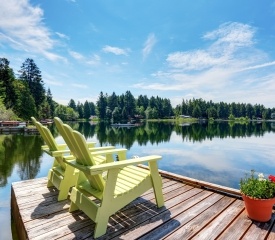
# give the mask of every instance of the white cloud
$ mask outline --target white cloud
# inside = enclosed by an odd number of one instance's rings
[[[215,41],[206,49],[198,49],[190,51],[182,52],[177,52],[169,54],[166,60],[172,68],[179,68],[187,71],[192,70],[196,70],[198,71],[214,67],[220,67],[224,66],[228,67],[232,60],[236,60],[237,51],[241,48],[251,47],[253,44],[253,38],[255,31],[255,29],[248,25],[234,22],[235,23],[227,23],[223,24],[216,30],[206,33],[203,37],[203,39]]]
[[[89,58],[88,59],[86,63],[90,65],[96,65],[100,63],[101,59],[99,55],[95,54],[91,57]]]
[[[88,86],[83,84],[70,84],[74,87],[84,89],[88,88]]]
[[[102,52],[108,53],[112,53],[116,55],[125,55],[127,56],[129,51],[131,50],[127,49],[124,49],[116,47],[111,47],[113,46],[106,45],[102,50],[104,51]]]
[[[143,58],[146,58],[151,52],[153,48],[157,41],[155,35],[156,34],[151,33],[148,37],[144,44],[144,47],[142,51],[143,55]]]
[[[43,22],[43,11],[40,7],[31,5],[28,0],[10,0],[1,4],[0,13],[0,40],[10,45],[14,49],[28,52],[32,52],[40,54],[51,60],[65,60],[64,58],[58,55],[51,52],[53,48],[55,43],[51,36],[50,30],[47,28]]]
[[[273,106],[274,102],[271,96],[275,89],[275,80],[274,71],[275,61],[269,59],[267,54],[254,46],[256,29],[249,25],[238,23],[226,23],[219,26],[219,28],[204,35],[202,39],[209,41],[209,45],[203,48],[182,52],[179,51],[168,54],[166,61],[167,65],[163,68],[151,74],[151,78],[144,79],[132,86],[135,88],[152,91],[163,91],[166,95],[168,91],[173,92],[174,99],[170,97],[173,105],[181,103],[179,95],[183,98],[202,98],[206,100],[233,102],[241,102],[254,104],[259,103],[263,104],[267,107]]]
[[[60,38],[68,40],[70,39],[67,35],[57,32],[55,32],[57,36],[58,35]]]
[[[77,52],[69,50],[70,51],[68,51],[71,56],[77,60],[81,60],[84,59],[84,56]]]
[[[257,69],[266,67],[273,66],[275,65],[275,61],[271,61],[273,62],[269,62],[253,66],[245,67],[247,68],[242,69],[243,71]]]

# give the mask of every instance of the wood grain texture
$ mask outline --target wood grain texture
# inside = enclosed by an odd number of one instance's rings
[[[184,239],[195,239],[200,240],[207,239],[275,239],[275,214],[273,213],[272,218],[269,222],[265,223],[254,222],[247,218],[243,202],[238,197],[234,197],[190,185],[177,179],[162,177],[162,189],[165,201],[165,206],[161,208],[157,208],[155,204],[154,194],[151,189],[130,203],[110,217],[107,229],[107,233],[98,239]],[[45,239],[93,239],[95,224],[82,211],[78,210],[72,213],[68,212],[69,204],[69,200],[57,202],[58,190],[53,187],[46,188],[47,178],[36,179],[13,183],[11,203],[13,219],[15,223],[20,239],[28,239],[32,240]]]

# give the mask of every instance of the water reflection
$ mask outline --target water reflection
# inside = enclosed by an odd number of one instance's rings
[[[139,127],[125,128],[116,128],[102,123],[98,124],[80,123],[69,123],[76,130],[82,132],[87,140],[96,141],[98,146],[111,145],[128,148],[127,157],[155,154],[161,155],[162,159],[159,163],[159,168],[168,171],[189,177],[239,189],[239,180],[245,172],[254,169],[265,174],[275,174],[274,155],[275,127],[274,122],[262,123],[235,124],[224,122],[210,124],[204,123],[178,126],[170,123],[147,123]],[[52,158],[40,150],[43,141],[39,135],[0,135],[0,239],[11,239],[11,233],[7,231],[10,224],[10,196],[11,182],[47,176],[47,172],[52,163]],[[54,125],[48,126],[57,142],[63,142]]]
[[[7,183],[7,179],[12,173],[15,163],[17,166],[17,172],[21,180],[35,178],[40,170],[40,158],[42,154],[41,147],[43,142],[40,136],[11,135],[0,135],[0,187],[4,187]]]
[[[231,140],[226,145],[231,147],[228,149],[219,141],[211,142],[215,139],[238,139],[254,137],[262,137],[266,134],[275,132],[274,122],[270,123],[258,123],[236,124],[225,122],[215,122],[211,124],[206,123],[186,125],[181,126],[162,122],[153,123],[149,122],[141,126],[127,128],[125,127],[117,128],[101,123],[94,125],[87,123],[69,122],[72,128],[83,133],[86,139],[94,138],[100,146],[109,144],[124,147],[130,150],[135,145],[142,147],[142,151],[146,153],[146,148],[150,148],[150,155],[153,150],[148,146],[157,145],[157,154],[165,154],[168,158],[178,159],[174,161],[180,161],[184,158],[185,174],[196,178],[197,174],[201,176],[206,174],[210,176],[216,168],[221,172],[230,168],[226,166],[221,167],[222,162],[224,165],[229,159],[236,161],[235,154],[242,155],[241,160],[243,165],[246,159],[246,153],[249,152],[251,158],[252,149],[243,149],[237,150],[239,146],[243,146],[244,142],[240,145],[240,140]],[[43,141],[39,135],[0,135],[0,187],[4,187],[7,183],[7,180],[16,165],[18,175],[21,180],[35,178],[40,170],[41,158],[42,154],[41,147]],[[254,153],[255,158],[262,158],[266,154],[274,154],[267,150],[262,150]],[[179,164],[175,163],[173,166],[170,161],[168,166],[163,166],[174,172],[179,172]],[[59,135],[54,125],[48,126],[55,138]],[[211,151],[211,155],[215,153],[214,159],[220,159],[212,163],[212,161],[207,155]],[[168,143],[162,147],[158,146],[162,143]],[[204,145],[192,145],[197,142]],[[192,164],[188,161],[192,159]],[[206,177],[210,181],[213,179]],[[179,141],[178,137],[180,137],[180,142],[174,142]],[[179,151],[177,148],[179,143]],[[258,162],[254,159],[253,162]],[[203,169],[201,173],[200,169]]]

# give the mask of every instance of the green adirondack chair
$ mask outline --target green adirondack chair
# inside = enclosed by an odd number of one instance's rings
[[[67,144],[57,144],[49,129],[44,126],[33,117],[31,117],[32,121],[38,130],[43,139],[46,144],[42,146],[43,151],[50,155],[50,156],[54,157],[54,161],[52,166],[48,173],[48,180],[47,187],[55,186],[59,190],[58,201],[64,200],[67,198],[70,188],[75,185],[79,171],[79,170],[71,167],[64,163],[63,156],[68,155],[66,159],[74,159],[70,149],[68,148]],[[106,161],[108,157],[104,156],[105,153],[102,153],[103,150],[107,150],[116,148],[114,146],[98,147],[94,147],[96,143],[94,142],[88,142],[89,150],[90,152],[98,151],[99,154],[96,158],[96,163],[99,164]],[[123,150],[120,151],[123,152]]]
[[[58,197],[58,201],[66,199],[68,195],[69,190],[75,183],[79,171],[77,171],[72,167],[63,162],[63,156],[68,155],[67,158],[69,159],[73,159],[73,156],[70,156],[70,151],[65,144],[57,144],[49,129],[44,126],[33,117],[31,117],[32,120],[46,144],[42,146],[43,151],[44,151],[51,156],[55,158],[52,166],[48,173],[48,180],[47,187],[55,186],[59,191]]]
[[[60,118],[56,117],[54,118],[54,122],[60,134],[63,138],[65,142],[71,151],[72,155],[75,151],[75,147],[70,138],[69,138],[64,130],[63,126],[64,124]],[[95,160],[97,164],[99,164],[106,161],[106,157],[102,151],[107,150],[115,149],[115,147],[113,146],[105,146],[103,147],[89,147],[89,151],[92,152],[99,152],[100,150],[101,155],[99,154],[96,155]],[[110,155],[106,156],[109,157],[110,157]],[[109,161],[108,158],[107,161]],[[120,154],[122,154],[121,152]]]
[[[75,146],[74,153],[76,160],[67,160],[65,156],[64,160],[67,164],[80,170],[76,185],[72,189],[70,197],[71,203],[69,211],[71,212],[80,209],[91,219],[96,223],[94,233],[94,238],[101,236],[106,233],[109,217],[148,190],[153,188],[158,207],[163,207],[164,201],[162,191],[162,181],[158,171],[157,161],[161,159],[161,156],[155,155],[131,159],[105,163],[101,164],[96,164],[94,158],[94,153],[90,152],[86,143],[83,135],[65,125],[63,125],[67,135]],[[149,162],[149,170],[143,169],[135,165]],[[107,172],[106,178],[101,177],[103,172]],[[94,202],[95,199],[102,203]],[[91,199],[91,195],[95,198]]]

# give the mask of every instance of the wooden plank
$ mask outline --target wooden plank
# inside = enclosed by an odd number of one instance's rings
[[[270,240],[275,240],[275,224],[274,224],[270,231],[270,232],[267,238],[265,239]],[[274,211],[273,213],[272,220],[274,217]]]
[[[53,203],[52,203],[48,205],[38,205],[38,206],[34,208],[32,207],[28,209],[23,209],[21,212],[21,216],[24,223],[32,220],[38,218],[42,218],[47,216],[51,214],[54,214],[63,210],[69,208],[69,201],[67,200],[62,201]]]
[[[271,231],[273,224],[274,226],[275,218],[275,217],[273,213],[271,220],[267,222],[262,223],[253,221],[253,223],[249,229],[245,234],[242,239],[245,240],[251,240],[249,239],[258,240],[265,239],[268,233],[269,232]]]
[[[147,232],[147,233],[143,235],[140,239],[146,240],[147,239],[160,239],[166,236],[172,232],[178,229],[182,226],[190,221],[198,215],[200,214],[216,202],[220,200],[223,196],[218,194],[210,194],[209,196],[202,201],[196,202],[195,203],[197,204],[191,206],[187,209],[185,209],[185,204],[180,205],[180,209],[184,208],[182,212],[178,212],[177,211],[178,215],[174,214],[174,213],[171,208],[171,213],[172,213],[169,221],[165,222],[158,227],[154,229],[151,231],[148,229],[142,233]],[[202,193],[211,193],[206,191]]]
[[[200,214],[198,215],[186,224],[185,224],[181,227],[167,236],[165,236],[165,239],[188,239],[194,236],[195,235],[208,224],[218,215],[232,203],[235,199],[223,196],[220,200],[216,202],[211,206]]]
[[[46,184],[47,183],[47,179],[46,177],[42,177],[42,178],[33,179],[29,180],[25,180],[16,182],[13,182],[12,185],[14,189],[20,191],[20,189],[21,189],[25,187],[29,188],[31,186],[37,185],[41,185],[42,183],[42,186]]]
[[[244,209],[243,201],[232,197],[210,191],[205,190],[203,185],[197,188],[185,181],[180,182],[172,178],[163,178],[163,191],[165,202],[165,207],[157,208],[153,191],[149,190],[140,197],[135,200],[110,217],[106,234],[98,239],[159,239],[163,238],[170,239],[241,239],[275,239],[275,214],[273,214],[271,221],[266,223],[256,223],[247,218]],[[58,191],[53,188],[46,188],[47,178],[29,180],[12,184],[11,212],[16,224],[20,239],[74,239],[93,239],[93,236],[95,224],[82,211],[78,210],[72,213],[68,213],[69,202],[68,200],[57,202],[57,197]]]
[[[19,239],[27,239],[27,233],[24,225],[22,221],[21,215],[17,204],[16,193],[14,191],[13,186],[11,189],[11,216],[15,224],[17,232]]]
[[[227,229],[223,232],[221,236],[216,239],[232,240],[241,239],[247,230],[251,227],[252,223],[252,221],[251,220],[247,218],[246,213],[247,212],[243,211]]]
[[[217,217],[206,227],[203,229],[195,236],[191,239],[198,240],[203,240],[216,239],[233,221],[243,210],[244,212],[244,206],[243,201],[239,200],[236,200],[226,209]]]
[[[195,188],[191,190],[170,200],[165,203],[165,208],[162,210],[154,209],[158,214],[155,216],[151,216],[150,212],[145,212],[139,215],[135,216],[134,222],[139,224],[132,224],[127,226],[123,221],[120,225],[116,226],[116,231],[114,234],[110,234],[113,238],[113,235],[118,235],[113,239],[132,239],[140,237],[153,229],[157,230],[151,235],[147,236],[143,239],[149,239],[154,238],[154,234],[158,234],[159,231],[163,232],[163,227],[167,222],[172,221],[169,223],[174,223],[173,218],[182,213],[186,211],[202,201],[212,195],[212,193],[204,191]],[[118,231],[122,227],[130,229],[125,233]],[[133,221],[133,218],[129,219]],[[102,239],[107,239],[106,237]]]
[[[72,213],[68,214],[68,209],[65,209],[63,210],[53,214],[50,214],[41,218],[34,219],[31,221],[26,222],[25,225],[26,230],[30,231],[34,231],[41,230],[38,228],[44,228],[42,227],[50,222],[54,222],[58,219],[60,218],[64,218],[71,214]],[[36,228],[35,229],[35,230],[32,229]],[[79,211],[80,213],[80,210]]]
[[[240,191],[237,189],[227,187],[216,184],[211,183],[204,181],[199,180],[192,178],[187,177],[169,172],[163,170],[159,170],[160,175],[166,178],[170,178],[176,180],[189,184],[193,185],[197,187],[202,187],[206,189],[214,190],[219,191],[225,193],[231,194],[237,196],[241,196]],[[144,168],[146,169],[149,167],[145,165],[139,165],[139,166]]]
[[[46,222],[42,225],[32,228],[30,232],[29,233],[29,239],[55,239],[72,232],[74,231],[74,228],[79,228],[79,226],[84,227],[88,224],[91,224],[92,222],[83,212],[79,211],[76,212],[72,214],[66,214],[66,216],[61,218],[60,217],[55,219],[55,221],[50,221]]]
[[[118,233],[122,233],[126,231],[128,226],[128,228],[131,227],[136,223],[137,224],[145,217],[147,218],[157,214],[160,212],[165,210],[165,208],[158,209],[155,204],[147,200],[147,201],[142,198],[138,198],[138,199],[128,205],[116,214],[112,216],[109,220],[108,229],[107,227],[107,232],[104,236],[98,239],[104,238],[108,239],[118,234]],[[93,238],[94,223],[92,221],[91,224],[84,228],[81,228],[81,224],[79,230],[72,233],[61,239],[72,238],[82,239],[85,235],[85,238]],[[191,186],[185,186],[182,188],[183,193],[189,190]],[[196,188],[193,192],[190,192],[190,196],[195,194],[195,191],[202,191]],[[169,200],[175,204],[176,204],[174,199]],[[168,192],[168,194],[172,194],[174,192]],[[178,198],[182,200],[182,196]],[[139,216],[142,214],[143,218]]]

